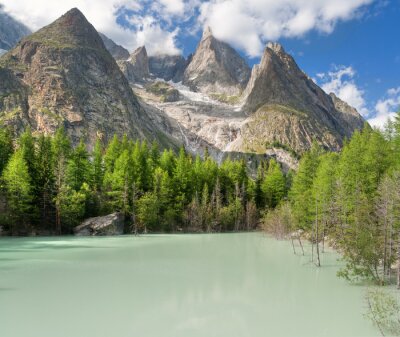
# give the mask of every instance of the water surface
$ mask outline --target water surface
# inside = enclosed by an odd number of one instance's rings
[[[323,267],[319,269],[309,263],[309,256],[294,256],[289,243],[272,239],[258,233],[245,234],[171,235],[77,238],[72,237],[50,238],[0,238],[0,336],[7,337],[197,337],[319,336],[364,336],[379,336],[378,332],[363,315],[365,308],[363,287],[349,285],[335,276],[338,266],[337,257],[333,252],[325,253],[322,259]]]

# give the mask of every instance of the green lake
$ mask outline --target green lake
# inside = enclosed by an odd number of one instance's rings
[[[365,316],[365,289],[337,278],[336,273],[340,265],[334,252],[323,253],[321,269],[310,264],[310,255],[302,256],[293,254],[290,242],[278,241],[259,233],[237,234],[157,235],[110,237],[9,238],[0,238],[0,337],[205,337],[312,336],[362,337],[379,336],[379,332]]]

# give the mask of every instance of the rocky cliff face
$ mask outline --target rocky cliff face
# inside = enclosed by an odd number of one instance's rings
[[[183,56],[179,55],[158,55],[154,56],[149,56],[149,70],[151,74],[157,78],[160,78],[166,81],[180,82],[183,78],[183,74],[187,66],[187,62]]]
[[[253,68],[252,74],[243,96],[243,110],[251,114],[252,118],[242,130],[243,138],[242,143],[246,143],[252,146],[262,146],[261,140],[264,144],[279,143],[284,144],[298,152],[302,152],[311,146],[313,139],[315,139],[328,149],[337,150],[341,147],[343,139],[350,136],[355,129],[362,128],[364,120],[355,110],[351,111],[346,107],[337,103],[300,70],[293,58],[277,43],[267,45],[260,64]]]
[[[6,13],[4,11],[0,3],[0,49],[4,50],[8,50],[12,48],[20,39],[27,35],[31,33],[29,29],[24,25],[16,20]]]
[[[205,92],[194,92],[192,88],[179,83],[173,84],[180,94],[179,100],[175,102],[167,102],[150,95],[142,89],[134,88],[146,103],[146,109],[160,116],[166,116],[169,122],[168,133],[181,142],[193,153],[204,153],[205,147],[216,160],[221,160],[228,155],[235,157],[241,156],[251,161],[258,156],[275,158],[283,163],[286,169],[296,167],[297,155],[309,149],[314,139],[327,149],[339,150],[345,137],[350,137],[354,130],[362,128],[364,121],[357,111],[333,95],[328,95],[300,70],[293,58],[278,44],[269,44],[259,65],[255,66],[242,96],[237,99],[223,99],[215,92],[206,90],[219,90],[215,85],[204,80],[204,73],[198,73],[196,79],[201,78],[200,84],[205,85]],[[191,62],[185,72],[186,77],[194,67]],[[207,39],[213,39],[207,31],[200,45]],[[194,55],[192,62],[199,63],[199,56]],[[214,79],[221,78],[214,72]],[[214,69],[212,61],[209,69]],[[203,48],[199,46],[196,53]]]
[[[19,42],[15,48],[0,58],[0,123],[11,125],[18,133],[28,125],[37,132],[51,133],[63,124],[75,142],[82,136],[92,145],[98,136],[108,139],[114,134],[126,134],[132,138],[157,139],[163,145],[174,146],[182,144],[194,154],[208,152],[219,161],[228,156],[245,158],[249,163],[261,157],[273,157],[284,163],[286,168],[296,166],[296,155],[309,149],[314,139],[327,149],[339,150],[345,137],[350,137],[354,130],[363,128],[364,120],[356,110],[332,94],[328,95],[300,70],[293,58],[278,44],[269,44],[266,48],[260,64],[254,67],[251,73],[247,65],[231,47],[213,37],[210,30],[205,31],[195,54],[186,60],[181,56],[148,56],[145,47],[138,48],[127,60],[119,60],[118,65],[105,46],[103,40],[77,9],[73,9],[55,22]]]
[[[192,90],[215,95],[222,95],[235,96],[240,95],[246,85],[250,75],[250,69],[246,63],[235,50],[225,43],[216,39],[212,34],[211,29],[207,28],[204,32],[201,40],[191,60],[184,73],[183,79],[183,83],[191,88]]]
[[[127,60],[130,56],[129,51],[127,50],[123,47],[117,44],[112,40],[105,35],[101,33],[99,33],[100,37],[101,37],[106,48],[114,58],[116,60]]]
[[[0,58],[0,122],[13,126],[17,132],[28,124],[36,132],[53,133],[59,125],[64,125],[74,141],[82,137],[90,144],[94,143],[97,137],[102,137],[106,140],[116,134],[126,134],[131,137],[153,139],[159,135],[159,131],[145,111],[143,110],[125,78],[119,69],[115,61],[106,49],[100,36],[79,10],[72,9],[55,22],[22,40],[15,48]],[[162,139],[169,138],[165,135]]]
[[[146,48],[143,46],[136,49],[130,56],[127,61],[118,61],[118,65],[125,76],[131,84],[138,83],[142,83],[146,81],[150,77],[149,66],[149,62],[147,53]]]

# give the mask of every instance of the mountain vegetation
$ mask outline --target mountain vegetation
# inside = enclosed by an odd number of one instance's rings
[[[362,131],[356,132],[339,153],[327,152],[315,143],[310,151],[304,154],[300,161],[298,170],[294,176],[287,200],[279,204],[277,208],[265,217],[264,222],[266,229],[281,237],[298,231],[312,242],[314,254],[313,258],[316,265],[320,264],[319,253],[324,251],[326,240],[341,253],[346,264],[338,275],[349,280],[369,279],[379,284],[387,284],[394,281],[394,275],[397,275],[397,284],[400,288],[400,268],[395,272],[393,268],[400,255],[400,127],[400,112],[393,123],[389,121],[384,131],[373,129],[366,125]]]
[[[246,163],[242,160],[225,160],[220,166],[207,154],[203,160],[198,156],[194,157],[181,148],[178,154],[170,149],[161,151],[157,143],[150,144],[145,141],[134,141],[125,136],[121,138],[115,136],[105,147],[99,138],[92,151],[88,151],[83,141],[73,148],[64,128],[60,128],[54,136],[33,135],[29,128],[14,142],[10,131],[6,128],[0,128],[0,160],[1,182],[0,204],[1,214],[0,223],[4,231],[10,234],[67,234],[85,218],[121,211],[126,216],[126,233],[150,232],[204,232],[250,230],[257,227],[259,210],[266,205],[274,207],[287,193],[287,181],[278,164],[274,160],[260,162],[258,179],[253,179],[247,172]]]

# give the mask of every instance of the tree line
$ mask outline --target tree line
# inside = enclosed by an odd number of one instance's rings
[[[87,218],[121,211],[125,216],[127,233],[171,231],[203,232],[251,230],[257,227],[260,212],[265,206],[274,207],[286,196],[288,188],[288,178],[275,160],[261,161],[255,179],[249,174],[244,160],[232,160],[228,158],[219,165],[206,153],[204,159],[190,155],[183,147],[177,153],[170,149],[160,150],[157,143],[150,144],[145,141],[133,141],[125,136],[121,138],[116,136],[106,145],[98,138],[92,151],[88,151],[83,140],[73,148],[64,128],[60,128],[53,136],[34,136],[29,128],[16,139],[7,128],[1,127],[0,132],[0,223],[3,232],[13,235],[40,234],[67,234],[72,232],[73,228]]]
[[[373,129],[366,125],[362,131],[355,132],[350,140],[346,141],[340,153],[327,152],[316,144],[301,159],[290,190],[288,194],[289,200],[281,202],[279,206],[264,217],[264,226],[278,236],[295,236],[299,233],[311,241],[313,248],[313,261],[320,266],[320,254],[325,249],[325,239],[341,253],[345,262],[345,266],[338,275],[349,280],[370,279],[379,284],[388,284],[396,282],[400,288],[400,263],[395,268],[395,263],[400,260],[400,113],[393,122],[388,122],[384,130]]]

